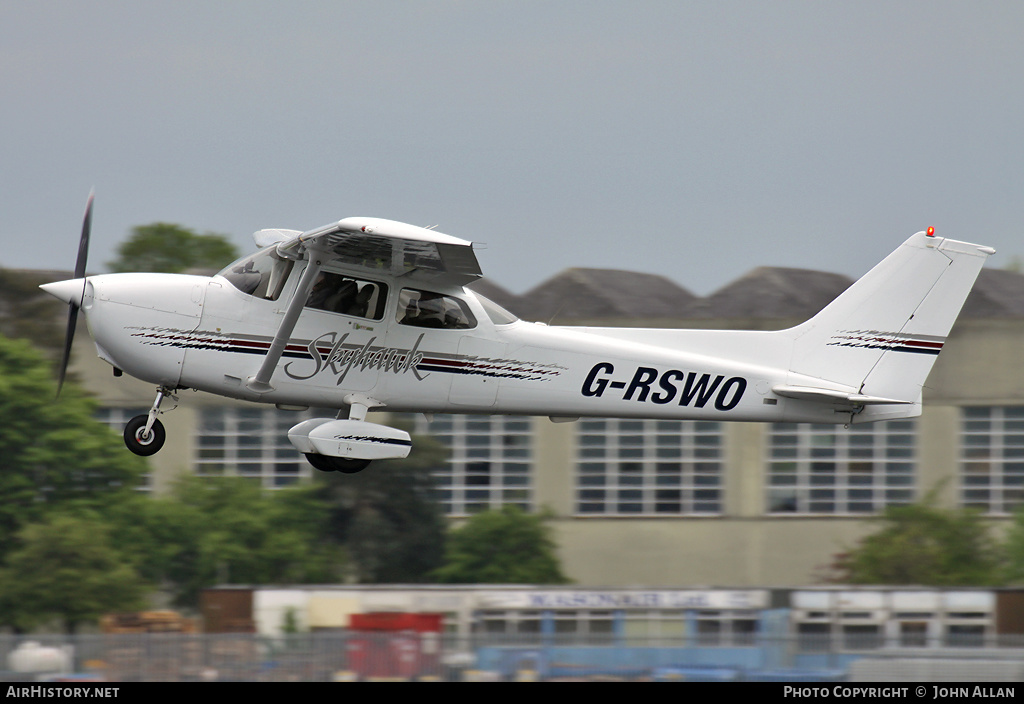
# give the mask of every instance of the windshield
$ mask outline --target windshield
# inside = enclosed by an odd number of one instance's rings
[[[269,300],[278,300],[294,262],[281,258],[276,251],[276,246],[271,246],[237,261],[222,270],[219,275],[225,278],[235,287],[244,293]]]
[[[513,314],[479,293],[473,292],[488,316],[494,324],[499,325],[511,324],[517,322],[518,318]]]

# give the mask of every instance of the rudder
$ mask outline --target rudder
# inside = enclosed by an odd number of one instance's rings
[[[864,396],[894,399],[915,405],[871,405],[855,420],[862,421],[918,415],[923,385],[987,257],[995,251],[988,247],[936,237],[920,232],[908,240],[810,320],[788,331],[795,337],[790,370],[796,374],[849,386]]]

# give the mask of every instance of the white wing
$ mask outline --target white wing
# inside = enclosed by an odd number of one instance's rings
[[[463,285],[483,276],[471,242],[435,231],[399,222],[374,218],[352,217],[297,235],[278,243],[278,253],[289,258],[301,258],[305,251],[316,250],[326,257],[324,263],[336,261],[347,267],[386,271],[393,275],[403,275],[415,272],[421,276],[443,279],[454,284]]]

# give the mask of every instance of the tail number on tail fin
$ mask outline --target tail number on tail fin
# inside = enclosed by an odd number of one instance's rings
[[[614,365],[608,362],[600,362],[592,367],[581,388],[582,395],[588,397],[602,397],[607,389],[622,390],[622,399],[626,401],[650,402],[663,405],[678,400],[677,405],[703,408],[712,398],[715,409],[728,412],[738,405],[747,387],[747,379],[737,376],[726,379],[723,375],[712,376],[708,373],[688,372],[672,369],[660,373],[656,368],[638,366],[628,381],[614,379]]]

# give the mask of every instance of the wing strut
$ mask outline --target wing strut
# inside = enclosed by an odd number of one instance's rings
[[[246,387],[252,391],[262,394],[273,390],[270,380],[284,351],[304,306],[322,265],[322,253],[318,250],[309,250],[307,256],[308,262],[286,311],[280,326],[258,373],[247,380]]]

